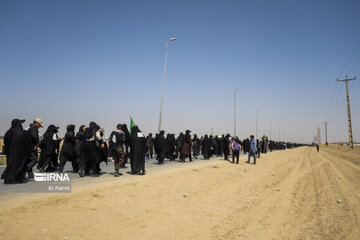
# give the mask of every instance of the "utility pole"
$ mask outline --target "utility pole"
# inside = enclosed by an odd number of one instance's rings
[[[341,80],[337,79],[338,82],[345,82],[346,86],[346,92],[347,106],[348,124],[349,143],[351,149],[353,149],[353,139],[352,132],[351,117],[350,106],[349,93],[348,82],[352,80],[356,80],[356,77],[351,79],[348,79],[346,75],[344,80]]]
[[[330,123],[325,121],[324,123],[325,125],[325,139],[326,143],[325,141],[326,146],[328,146],[328,140],[327,129],[327,125]]]
[[[317,135],[318,145],[321,146],[321,140],[320,129],[321,128],[317,127]]]

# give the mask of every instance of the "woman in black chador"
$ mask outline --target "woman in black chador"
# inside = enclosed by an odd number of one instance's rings
[[[168,151],[168,144],[166,140],[164,135],[164,131],[160,131],[160,133],[156,137],[154,141],[154,143],[156,151],[158,163],[161,165],[164,164],[164,160]]]
[[[200,154],[200,140],[197,136],[197,134],[194,134],[194,137],[192,141],[193,141],[193,155],[195,159],[198,159],[198,155]]]
[[[224,159],[227,160],[228,160],[228,157],[230,153],[229,147],[230,145],[230,139],[229,141],[230,134],[227,134],[223,140],[223,147]]]
[[[58,165],[57,158],[58,160],[59,147],[61,139],[57,135],[59,127],[57,127],[53,125],[49,125],[49,126],[43,136],[43,140],[40,143],[40,147],[41,151],[40,160],[37,167],[41,172],[47,171],[48,172],[54,171],[57,169]]]
[[[167,134],[166,140],[167,144],[167,146],[168,150],[167,148],[166,159],[167,157],[170,161],[174,161],[175,160],[175,156],[176,142],[175,138],[173,134]]]
[[[207,134],[206,136],[205,134],[205,136],[202,142],[202,151],[204,159],[206,160],[210,158],[211,149],[211,145],[210,141]]]
[[[104,148],[104,144],[102,139],[101,136],[101,130],[99,126],[94,122],[90,122],[89,126],[85,131],[84,137],[85,139],[83,155],[85,166],[81,166],[80,170],[79,168],[79,173],[80,177],[84,176],[88,169],[91,170],[91,175],[95,177],[99,176],[100,174],[100,167],[99,167],[101,159],[99,148]]]
[[[76,173],[78,172],[78,165],[76,159],[75,144],[76,140],[75,133],[75,125],[71,124],[67,126],[67,131],[65,135],[63,144],[61,149],[60,158],[60,162],[58,170],[59,172],[63,172],[64,167],[67,161],[68,161],[72,162],[73,172]]]
[[[11,128],[7,131],[4,137],[4,149],[6,157],[6,161],[7,165],[2,175],[1,174],[1,179],[4,179],[4,183],[8,184],[11,183],[24,183],[26,171],[25,170],[25,165],[27,156],[32,149],[32,144],[30,136],[27,132],[23,130],[22,124],[25,120],[14,119],[11,124]]]
[[[145,163],[146,143],[146,139],[142,132],[139,130],[138,126],[133,126],[131,130],[130,145],[130,156],[131,170],[132,174],[145,175]]]
[[[78,172],[80,172],[80,169],[86,169],[85,160],[83,156],[85,154],[83,153],[84,149],[85,133],[86,127],[85,125],[81,125],[77,134],[76,135],[75,151],[76,153],[76,161],[78,165]]]
[[[176,140],[176,156],[179,156],[179,161],[181,161],[181,153],[182,147],[184,140],[184,135],[181,131],[177,139]]]

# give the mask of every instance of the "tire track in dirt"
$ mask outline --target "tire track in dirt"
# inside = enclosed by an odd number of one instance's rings
[[[357,165],[341,157],[336,155],[332,155],[328,152],[321,152],[320,157],[321,157],[325,160],[333,165],[333,169],[335,169],[340,178],[345,180],[345,184],[346,184],[350,187],[351,185],[352,192],[356,193],[357,196],[360,197],[360,185],[358,184],[350,184],[353,183],[358,183],[360,178],[360,167]],[[354,154],[354,156],[358,156],[356,155]]]
[[[300,155],[289,156],[289,159],[285,160],[280,163],[284,167],[278,168],[279,164],[275,167],[273,174],[265,176],[252,185],[250,188],[256,189],[257,197],[252,200],[251,203],[242,208],[238,208],[230,215],[221,222],[224,224],[216,226],[216,233],[214,239],[354,239],[359,236],[359,232],[356,227],[358,224],[358,217],[351,204],[349,198],[342,197],[347,193],[352,191],[348,189],[342,190],[341,185],[338,181],[338,176],[335,172],[334,167],[321,157],[311,148],[301,150]],[[340,207],[336,200],[341,198],[343,199]],[[239,224],[234,227],[234,222]]]
[[[288,224],[287,220],[289,211],[292,207],[290,200],[294,191],[293,189],[297,182],[298,176],[306,174],[309,170],[306,166],[306,156],[300,155],[300,159],[297,157],[291,157],[282,161],[274,166],[274,169],[269,169],[270,174],[264,176],[251,186],[255,191],[257,197],[251,200],[251,204],[249,204],[244,208],[237,209],[226,219],[223,226],[218,226],[217,229],[222,228],[222,231],[217,233],[215,239],[246,239],[249,234],[255,239],[259,239],[267,236],[267,232],[276,230],[279,233],[275,239],[279,239],[284,225]],[[239,219],[240,226],[230,227],[234,219]],[[292,152],[295,153],[297,149]],[[229,227],[223,227],[228,225]]]

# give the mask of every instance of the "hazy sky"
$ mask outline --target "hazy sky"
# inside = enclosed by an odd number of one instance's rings
[[[324,133],[324,121],[330,121],[328,131],[329,141],[348,140],[344,84],[336,84],[336,78],[347,75],[360,77],[360,48],[355,52],[346,69],[341,72],[360,40],[360,2],[347,0],[341,1],[239,1],[122,1],[85,1],[74,0],[56,1],[0,0],[0,82],[2,98],[0,121],[0,135],[4,134],[13,118],[27,118],[26,126],[36,117],[41,117],[46,127],[50,124],[58,125],[62,135],[67,124],[73,123],[77,126],[94,120],[109,134],[119,122],[129,124],[130,114],[144,133],[157,132],[165,55],[165,43],[171,37],[177,37],[176,41],[170,43],[169,49],[163,113],[163,129],[175,133],[189,129],[198,134],[210,133],[212,127],[215,134],[233,133],[234,88],[239,87],[237,106],[237,134],[243,138],[255,133],[256,108],[258,112],[258,135],[265,133],[270,135],[270,118],[272,123],[271,138],[278,140],[280,126],[280,139],[312,142],[318,126]],[[354,139],[360,139],[360,79],[351,84],[350,93]]]

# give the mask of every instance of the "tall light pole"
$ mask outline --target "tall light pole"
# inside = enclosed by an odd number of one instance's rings
[[[174,41],[177,39],[175,38],[170,38],[166,43],[166,53],[165,57],[164,74],[162,88],[162,94],[161,98],[160,113],[159,121],[158,134],[161,130],[162,113],[163,106],[164,90],[165,86],[166,72],[167,60],[168,50],[168,46],[170,41]]]
[[[234,137],[236,137],[236,94],[237,90],[241,89],[239,88],[235,88],[234,93]]]

